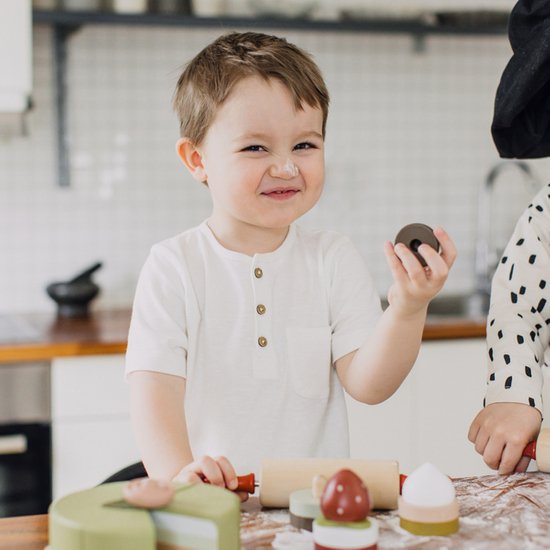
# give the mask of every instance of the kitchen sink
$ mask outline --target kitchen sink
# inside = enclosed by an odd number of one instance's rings
[[[439,316],[482,317],[486,317],[489,306],[489,297],[476,294],[449,294],[436,297],[430,303],[428,307],[428,315]]]
[[[25,319],[16,315],[0,315],[0,344],[16,344],[35,341],[41,333]]]
[[[428,317],[444,317],[485,318],[487,314],[489,305],[489,297],[476,294],[446,294],[436,297],[431,301],[428,307]],[[384,310],[388,305],[387,300],[383,299],[382,304]]]

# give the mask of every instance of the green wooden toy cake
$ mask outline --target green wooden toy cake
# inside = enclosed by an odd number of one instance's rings
[[[186,485],[176,485],[172,491],[171,500],[160,507],[129,504],[124,496],[126,481],[102,485],[65,496],[53,502],[49,510],[49,550],[58,550],[240,550],[240,499],[229,491],[206,484]]]

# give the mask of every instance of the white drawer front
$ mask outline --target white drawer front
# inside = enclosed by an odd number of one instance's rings
[[[102,415],[129,414],[129,388],[124,379],[124,355],[102,355],[96,356],[61,358],[55,359],[52,364],[51,382],[52,386],[52,418],[97,417]]]

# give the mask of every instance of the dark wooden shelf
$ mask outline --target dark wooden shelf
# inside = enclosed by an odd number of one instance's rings
[[[468,24],[433,24],[407,19],[366,19],[362,20],[352,19],[330,20],[283,18],[239,17],[226,16],[220,17],[196,17],[191,15],[146,13],[142,14],[123,14],[104,11],[59,11],[33,10],[33,23],[44,23],[52,25],[69,26],[73,27],[92,24],[115,25],[164,26],[194,28],[216,28],[223,29],[246,28],[259,28],[286,29],[306,31],[314,31],[372,33],[397,33],[418,35],[437,34],[482,35],[497,35],[506,33],[506,24],[492,23]]]
[[[407,34],[413,37],[416,51],[423,51],[425,38],[431,35],[504,35],[507,30],[506,17],[498,12],[498,17],[482,18],[475,22],[454,18],[441,20],[436,17],[433,21],[444,21],[440,23],[432,23],[418,19],[351,19],[329,20],[282,18],[240,17],[198,17],[190,15],[149,13],[137,14],[125,14],[101,11],[33,10],[33,24],[47,24],[53,28],[56,90],[58,175],[59,185],[63,187],[70,187],[69,146],[67,131],[66,96],[67,92],[66,77],[67,44],[69,36],[82,27],[88,25],[150,26],[191,28],[215,28],[222,32],[238,29],[269,29],[326,32]]]

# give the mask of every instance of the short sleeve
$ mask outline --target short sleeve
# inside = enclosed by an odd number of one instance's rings
[[[135,371],[153,371],[185,377],[186,373],[187,345],[188,341],[185,302],[185,291],[182,274],[183,264],[174,251],[165,244],[161,243],[152,248],[139,276],[132,313],[126,357],[126,375]]]
[[[335,361],[347,354],[358,349],[366,340],[373,330],[381,315],[382,311],[380,300],[372,279],[365,262],[353,244],[348,238],[343,237],[330,255],[330,260],[328,264],[330,321],[332,332],[332,356]]]

